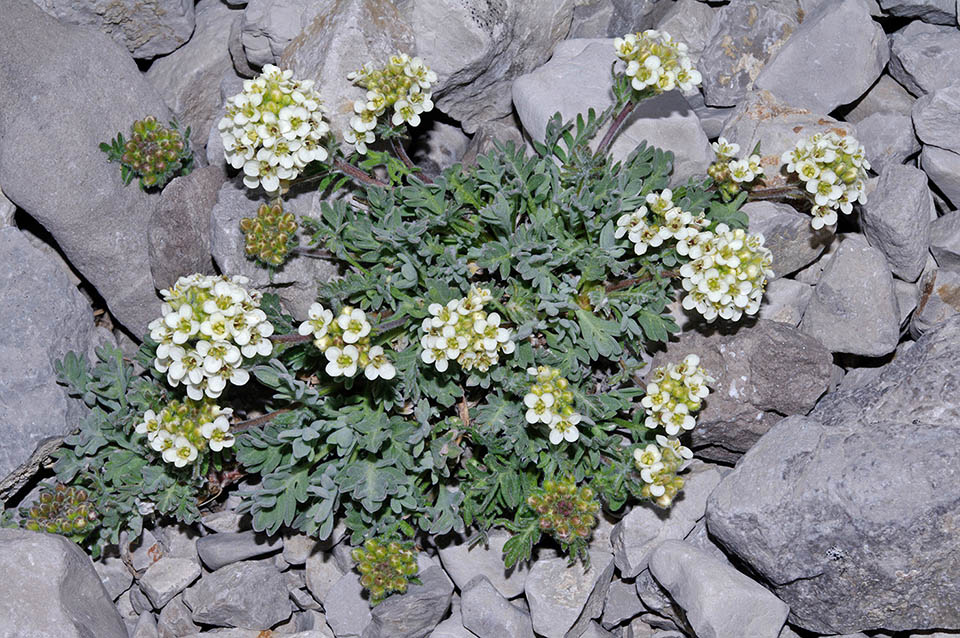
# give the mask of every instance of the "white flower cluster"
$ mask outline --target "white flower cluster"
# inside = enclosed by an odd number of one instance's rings
[[[489,290],[473,288],[466,297],[451,301],[444,305],[437,303],[431,304],[428,309],[431,315],[423,320],[421,342],[422,349],[421,358],[424,363],[433,364],[439,372],[446,371],[451,360],[457,361],[464,370],[478,369],[483,372],[499,362],[499,354],[512,354],[515,348],[510,329],[501,326],[501,317],[496,313],[488,313],[482,308],[492,297]]]
[[[726,224],[718,224],[714,231],[703,231],[678,243],[677,252],[690,257],[691,261],[681,267],[682,286],[687,293],[682,302],[683,309],[698,311],[710,323],[718,317],[736,322],[744,314],[751,315],[758,313],[767,279],[774,276],[771,266],[773,254],[763,245],[764,239],[761,234],[748,234],[741,229],[731,230]]]
[[[313,80],[293,81],[291,70],[282,70],[273,65],[267,64],[260,75],[243,83],[243,92],[227,99],[226,114],[218,124],[225,151],[225,158],[234,168],[243,170],[245,185],[253,190],[262,184],[265,191],[272,194],[280,189],[282,181],[294,180],[307,165],[314,160],[323,161],[329,156],[321,141],[330,128],[324,120],[320,97],[314,89]]]
[[[549,441],[556,446],[563,441],[574,442],[580,437],[577,426],[583,418],[575,409],[573,404],[574,396],[570,389],[569,381],[561,375],[558,369],[546,366],[530,367],[526,372],[536,378],[536,382],[532,384],[529,391],[524,397],[524,403],[526,407],[525,420],[531,424],[543,423],[550,427]]]
[[[673,195],[671,189],[666,189],[659,193],[649,193],[646,197],[647,204],[633,212],[622,216],[618,219],[615,237],[619,239],[626,235],[633,244],[636,255],[642,255],[650,248],[658,247],[668,240],[685,241],[700,232],[705,222],[702,215],[695,217],[674,204],[672,200]]]
[[[738,183],[748,183],[764,175],[760,156],[752,153],[748,158],[735,159],[740,149],[738,144],[728,142],[725,138],[721,137],[711,145],[717,157],[717,162],[723,164],[730,179]]]
[[[230,430],[229,418],[232,414],[232,409],[219,407],[209,400],[196,401],[188,399],[182,402],[173,399],[157,414],[152,410],[146,411],[141,422],[136,425],[135,432],[139,434],[146,434],[149,446],[154,450],[161,453],[164,461],[181,467],[196,460],[199,454],[208,448],[215,452],[231,447],[236,442]]]
[[[149,324],[150,338],[158,343],[154,365],[157,371],[165,373],[169,384],[174,388],[183,383],[190,398],[199,401],[205,396],[218,399],[228,383],[239,386],[248,382],[249,373],[241,367],[244,359],[271,354],[273,347],[269,338],[274,328],[267,320],[266,314],[259,308],[260,295],[258,291],[248,292],[244,287],[249,281],[240,275],[232,278],[196,274],[188,277],[181,277],[171,289],[160,291],[164,301],[161,307],[162,316]]]
[[[667,32],[655,30],[647,30],[641,33],[630,34],[614,39],[614,46],[617,56],[627,64],[626,75],[631,78],[631,86],[639,92],[650,88],[658,93],[666,92],[678,88],[688,93],[701,83],[701,75],[694,67],[687,53],[687,45],[682,42],[675,42]]]
[[[405,123],[416,128],[420,123],[420,114],[433,110],[430,88],[437,80],[437,75],[418,57],[410,58],[407,54],[399,53],[390,57],[386,67],[375,69],[369,61],[358,71],[348,74],[347,78],[368,91],[364,100],[355,100],[354,107],[355,114],[350,123],[351,128],[344,133],[344,139],[349,143],[353,144],[358,153],[366,154],[367,146],[376,140],[374,130],[378,123],[378,118],[392,107],[391,122],[395,127]]]
[[[378,378],[389,380],[396,376],[396,370],[381,346],[370,346],[371,325],[364,311],[347,306],[343,307],[339,315],[335,318],[332,311],[323,307],[320,303],[313,303],[308,312],[309,319],[301,323],[298,330],[302,336],[313,335],[315,345],[325,356],[328,362],[325,368],[326,373],[333,377],[353,377],[362,368],[367,379],[372,381]]]
[[[781,159],[788,173],[795,173],[814,200],[812,227],[818,229],[836,224],[838,219],[837,210],[850,215],[854,202],[865,203],[867,170],[871,167],[865,156],[865,148],[851,135],[841,136],[833,132],[814,134],[811,138],[798,142],[795,148],[784,153]]]

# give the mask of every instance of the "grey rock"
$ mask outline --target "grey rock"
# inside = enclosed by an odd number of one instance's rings
[[[683,612],[670,597],[668,593],[652,575],[648,567],[638,575],[635,581],[635,587],[640,598],[646,608],[662,620],[654,621],[648,613],[641,616],[645,624],[669,629],[686,626],[683,617]]]
[[[955,0],[879,0],[880,5],[884,12],[890,15],[899,17],[916,18],[929,23],[953,26],[957,26],[957,4]]]
[[[16,211],[16,205],[5,196],[0,189],[0,227],[15,226],[14,218]]]
[[[306,586],[317,600],[323,600],[332,586],[341,579],[342,573],[331,553],[314,553],[306,561],[305,569],[306,575]]]
[[[609,84],[609,68],[616,58],[611,40],[596,40],[568,40],[558,44],[550,61],[532,73],[517,78],[513,85],[513,100],[523,126],[533,139],[543,141],[548,119],[558,110],[566,121],[592,107],[598,111],[611,106],[613,99]],[[673,180],[684,181],[691,176],[704,173],[714,157],[707,138],[696,115],[679,92],[673,91],[642,102],[630,115],[609,149],[615,159],[623,159],[642,142],[671,151],[675,154]]]
[[[717,381],[711,385],[711,393],[697,417],[697,427],[691,431],[691,446],[699,458],[731,463],[755,443],[757,439],[785,414],[807,414],[827,388],[832,374],[832,359],[829,352],[815,339],[784,323],[759,320],[748,330],[741,330],[733,335],[715,334],[709,336],[696,331],[683,333],[678,341],[668,344],[666,351],[657,355],[648,369],[653,370],[662,365],[678,361],[691,352],[699,353],[701,364]],[[792,392],[784,393],[783,387],[790,387]]]
[[[954,82],[960,74],[960,32],[955,26],[951,27],[933,25],[918,21],[913,21],[890,37],[891,54],[889,73],[910,92],[918,96],[943,88]]]
[[[624,638],[653,638],[655,629],[641,619],[638,618],[633,620],[624,630]]]
[[[306,588],[290,589],[290,596],[293,601],[300,609],[305,611],[310,610],[321,610],[322,608],[318,601],[314,598]]]
[[[814,337],[832,352],[841,352],[869,356],[880,356],[893,352],[899,340],[899,313],[891,274],[883,253],[860,240],[851,238],[842,242],[836,253],[826,265],[805,312],[800,328],[803,332]]]
[[[328,624],[337,638],[359,638],[370,623],[372,619],[369,602],[363,595],[363,588],[361,584],[359,574],[353,571],[344,574],[328,591],[322,601]]]
[[[866,0],[848,0],[844,2],[825,2],[809,15],[763,69],[756,79],[755,86],[773,92],[790,104],[818,112],[829,112],[841,105],[851,103],[864,94],[879,77],[889,59],[889,46],[883,30],[871,17],[869,5]],[[797,68],[805,68],[803,73],[796,73]]]
[[[696,66],[709,41],[712,32],[718,17],[718,10],[702,2],[695,0],[679,0],[673,3],[661,1],[662,5],[669,7],[666,13],[657,25],[657,29],[668,32],[675,40],[685,43],[688,48],[687,55]],[[634,32],[636,28],[628,28],[624,33]],[[614,34],[618,36],[623,34]]]
[[[878,113],[896,113],[909,116],[911,112],[912,106],[916,99],[896,81],[888,75],[884,74],[846,115],[845,120],[857,124],[871,115]]]
[[[813,286],[795,280],[784,278],[778,278],[768,282],[761,307],[757,316],[761,319],[781,322],[794,327],[798,326],[808,303],[813,293]]]
[[[306,563],[308,559],[320,552],[319,543],[316,539],[310,537],[304,534],[291,534],[283,538],[283,557],[286,562],[292,565],[302,565]]]
[[[858,132],[865,148],[867,158],[875,172],[880,173],[886,166],[904,164],[907,159],[920,151],[920,144],[917,140],[910,116],[892,112],[882,112],[870,115],[858,122]]]
[[[931,239],[930,250],[940,268],[960,270],[960,211],[954,211],[944,215],[931,223],[930,228],[930,235]]]
[[[607,594],[601,621],[604,628],[611,629],[637,616],[644,611],[644,607],[633,584],[624,582],[618,579],[614,579]]]
[[[428,129],[420,133],[419,147],[413,155],[414,162],[424,168],[426,172],[430,172],[427,167],[437,173],[460,161],[470,144],[471,140],[458,126],[449,125],[439,121],[433,121]]]
[[[912,167],[901,165],[890,165],[883,170],[877,185],[861,209],[861,225],[868,242],[883,253],[894,276],[906,281],[914,281],[920,276],[927,259],[930,240],[930,219],[935,216],[934,202],[924,172]]]
[[[133,630],[130,634],[130,638],[159,638],[159,634],[156,620],[153,614],[148,612],[140,615],[137,620]]]
[[[260,556],[277,553],[283,549],[283,540],[279,536],[271,538],[252,531],[211,534],[197,540],[197,551],[205,566],[212,571],[217,570],[226,565]]]
[[[476,638],[476,634],[470,631],[463,626],[463,622],[460,605],[455,602],[452,606],[450,616],[442,622],[429,634],[429,638]],[[526,626],[530,627],[529,617],[527,617]],[[519,635],[516,633],[502,634],[505,635]],[[510,609],[516,609],[511,604]]]
[[[503,558],[503,546],[512,535],[503,531],[490,531],[486,545],[482,542],[471,547],[467,542],[456,542],[439,548],[438,553],[444,569],[461,590],[476,576],[483,575],[505,598],[513,598],[523,593],[529,569],[529,563],[519,564],[509,570],[504,567]]]
[[[709,42],[704,49],[698,65],[703,77],[703,91],[706,103],[712,106],[733,106],[739,104],[746,93],[752,89],[763,68],[777,53],[799,26],[799,7],[796,0],[734,0],[729,4],[721,7]]]
[[[137,614],[149,613],[153,611],[153,606],[149,599],[140,587],[139,585],[134,585],[129,591],[128,601],[133,612]]]
[[[684,611],[687,619],[698,636],[714,636],[718,638],[777,638],[789,611],[789,607],[763,587],[738,571],[727,562],[718,560],[709,554],[681,541],[666,541],[655,550],[650,559],[651,573]]]
[[[711,139],[720,136],[727,121],[736,110],[732,107],[717,107],[707,106],[701,93],[697,91],[683,97],[687,102],[697,116],[704,133]]]
[[[250,519],[249,515],[240,514],[230,509],[225,509],[218,512],[206,514],[202,517],[201,522],[203,526],[212,531],[218,533],[235,533],[250,529]]]
[[[960,206],[960,154],[932,146],[924,146],[920,158],[921,167],[940,192],[956,207]]]
[[[116,600],[121,594],[129,589],[134,578],[129,569],[120,557],[112,552],[108,552],[93,563],[94,567],[111,599]]]
[[[622,577],[629,578],[637,576],[647,565],[650,555],[656,547],[665,541],[683,539],[694,527],[705,511],[707,499],[722,478],[720,472],[711,466],[702,463],[694,465],[691,471],[683,475],[685,483],[681,494],[669,509],[663,510],[652,507],[635,507],[615,526],[612,538],[616,565]]]
[[[181,638],[199,631],[199,626],[192,621],[190,609],[185,605],[182,594],[177,596],[165,606],[158,616],[157,625],[159,638]]]
[[[32,637],[48,638],[127,638],[125,625],[87,556],[77,545],[61,536],[38,533],[15,529],[0,529],[0,572],[5,576],[0,582],[0,634],[6,638]]]
[[[462,588],[461,610],[463,626],[479,638],[497,638],[508,636],[519,638],[534,638],[530,614],[507,601],[484,575],[479,575]]]
[[[234,70],[238,76],[245,78],[253,78],[257,73],[256,69],[249,64],[242,40],[242,29],[244,22],[244,16],[238,21],[234,21],[231,25],[228,37],[227,48]]]
[[[463,154],[460,162],[465,166],[474,166],[478,156],[487,154],[495,148],[494,144],[497,140],[502,143],[512,142],[516,148],[526,147],[527,143],[519,126],[512,116],[486,122],[479,125]]]
[[[818,258],[833,238],[833,234],[828,231],[817,231],[812,228],[810,216],[799,213],[789,204],[764,201],[746,203],[741,209],[749,218],[749,232],[762,234],[765,240],[764,245],[771,250],[773,258],[772,268],[778,277],[786,276],[806,266]]]
[[[266,629],[290,617],[292,610],[287,591],[280,573],[269,560],[235,562],[204,576],[184,592],[183,598],[192,611],[192,617],[195,622],[220,626]]]
[[[245,8],[240,27],[239,41],[243,51],[244,60],[243,64],[258,68],[266,64],[277,64],[284,50],[301,31],[305,20],[309,23],[309,16],[304,15],[310,3],[306,0],[250,0]],[[235,65],[237,65],[237,53],[231,52]]]
[[[107,37],[91,29],[64,24],[48,16],[28,1],[5,2],[0,38],[0,85],[4,86],[4,107],[0,114],[0,183],[5,194],[47,229],[70,261],[98,290],[116,319],[135,335],[140,335],[159,310],[150,273],[145,229],[155,203],[155,198],[134,186],[123,188],[118,165],[108,163],[98,144],[111,139],[120,131],[128,132],[133,121],[150,114],[166,122],[171,114],[156,91],[146,82],[128,52]],[[69,118],[63,116],[64,104],[72,105]],[[44,122],[43,127],[23,123]]]
[[[608,631],[595,621],[590,621],[587,625],[585,631],[581,634],[580,638],[614,638],[614,634]]]
[[[939,325],[944,321],[960,312],[960,273],[953,269],[940,269],[927,274],[921,281],[920,288],[921,294],[916,311],[910,323],[910,332],[914,337],[918,337]]]
[[[661,19],[672,7],[674,0],[611,0],[614,9],[611,21],[608,27],[607,36],[618,37],[628,33],[632,33],[651,28],[658,23]]]
[[[590,551],[590,568],[585,570],[581,561],[571,566],[565,557],[538,560],[531,568],[525,586],[526,599],[530,606],[530,612],[535,632],[547,638],[575,638],[582,634],[590,620],[600,616],[605,598],[609,589],[614,568],[613,556],[604,552]]]
[[[393,595],[372,609],[372,620],[362,634],[363,638],[422,638],[430,633],[439,623],[449,609],[454,587],[451,581],[440,567],[434,566],[420,572],[419,578],[423,584],[411,584],[403,595]]]
[[[37,5],[50,15],[65,23],[92,26],[113,38],[117,43],[127,48],[134,58],[147,59],[172,52],[189,40],[194,30],[195,13],[193,0],[153,0],[149,3],[135,0],[93,0],[85,2],[77,2],[70,0],[33,0]]]
[[[163,547],[164,556],[187,559],[196,563],[200,563],[196,547],[197,540],[202,535],[193,527],[176,523],[155,528],[154,532]]]
[[[899,312],[900,324],[902,327],[916,308],[919,302],[920,291],[917,284],[894,279],[894,285],[895,293]]]
[[[912,110],[912,118],[917,135],[924,144],[936,146],[960,154],[960,131],[957,131],[956,123],[960,117],[960,81],[947,86],[936,90],[918,99]]]
[[[160,609],[175,596],[202,575],[199,563],[183,558],[174,558],[165,556],[148,568],[139,581],[140,587],[156,609]]]
[[[703,517],[683,540],[687,543],[704,551],[722,561],[728,561],[726,554],[710,538],[705,519]],[[724,474],[728,473],[729,468],[725,468],[728,470]]]
[[[606,37],[609,26],[614,12],[613,0],[580,0],[575,4],[570,28],[567,37],[571,39],[578,38],[597,38]]]

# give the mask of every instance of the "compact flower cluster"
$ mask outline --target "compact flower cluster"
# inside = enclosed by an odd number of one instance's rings
[[[267,266],[280,266],[285,262],[292,247],[296,245],[296,234],[298,227],[295,216],[291,213],[283,213],[282,205],[279,201],[272,206],[261,204],[255,217],[241,219],[240,226],[245,238],[245,250],[248,257],[258,260]]]
[[[695,217],[674,204],[672,200],[673,195],[671,189],[666,189],[659,193],[649,193],[646,197],[647,205],[642,206],[632,213],[625,214],[618,219],[615,237],[619,239],[626,235],[634,245],[634,250],[637,255],[643,255],[650,248],[656,248],[671,239],[683,242],[699,233],[706,223],[702,214]]]
[[[339,315],[335,318],[331,310],[325,308],[319,303],[313,303],[308,312],[309,319],[301,323],[298,331],[302,336],[313,335],[315,345],[325,356],[328,362],[325,369],[326,373],[333,377],[354,377],[361,367],[367,379],[372,380],[379,378],[386,380],[395,378],[396,370],[381,346],[370,346],[371,323],[367,320],[365,311],[347,306],[342,309]]]
[[[718,185],[726,201],[732,200],[741,190],[750,188],[758,178],[763,178],[764,172],[761,163],[761,157],[756,154],[750,154],[747,158],[737,159],[740,148],[738,144],[728,142],[725,138],[721,137],[711,145],[716,155],[716,160],[708,169],[708,174]]]
[[[818,229],[836,224],[838,210],[846,214],[851,214],[854,202],[866,203],[866,171],[871,167],[865,156],[865,148],[851,135],[841,136],[833,132],[814,134],[811,138],[798,142],[795,148],[784,153],[781,159],[788,173],[795,173],[813,199],[814,205],[811,212],[813,216],[812,227]]]
[[[407,54],[399,53],[390,57],[386,66],[376,69],[369,61],[358,71],[348,74],[347,78],[368,91],[364,100],[357,100],[354,104],[355,114],[350,123],[351,128],[343,134],[346,141],[354,145],[358,153],[366,154],[367,146],[376,140],[374,130],[378,123],[378,118],[389,109],[393,109],[391,122],[394,127],[405,123],[414,127],[420,125],[420,114],[433,110],[430,88],[437,80],[437,75],[418,57],[410,58]]]
[[[544,481],[542,487],[534,489],[527,499],[527,505],[536,512],[539,518],[539,526],[542,531],[551,535],[566,549],[571,546],[585,544],[598,520],[600,504],[596,494],[589,486],[578,487],[571,476],[565,479]]]
[[[312,80],[299,81],[292,79],[292,72],[267,64],[260,75],[253,79],[244,81],[243,92],[227,99],[226,114],[218,124],[228,163],[235,168],[243,170],[245,185],[252,189],[262,186],[269,194],[280,190],[282,183],[296,178],[311,161],[323,161],[329,156],[322,144],[329,127],[324,120],[320,97],[314,89]]]
[[[99,518],[87,491],[79,487],[69,487],[63,484],[58,484],[53,488],[45,488],[40,491],[37,501],[31,507],[20,510],[24,521],[23,525],[27,530],[63,535],[78,543],[82,541],[94,528]]]
[[[687,293],[682,302],[683,309],[698,311],[709,323],[719,317],[737,322],[744,314],[753,315],[758,312],[767,280],[774,276],[771,266],[772,254],[763,244],[763,236],[759,234],[748,234],[741,229],[731,230],[726,224],[718,224],[713,231],[703,231],[678,243],[677,249],[679,253],[690,257],[691,261],[681,267],[682,286]]]
[[[139,182],[142,189],[154,187],[161,188],[179,173],[188,173],[192,165],[192,154],[187,141],[189,129],[185,133],[181,132],[176,122],[171,122],[169,127],[161,126],[155,117],[149,116],[141,120],[135,121],[131,128],[130,140],[124,141],[121,133],[111,144],[102,143],[99,148],[108,154],[109,161],[120,161],[124,183],[128,184],[134,177],[139,177]]]
[[[524,403],[527,408],[525,416],[526,421],[531,424],[543,423],[550,427],[549,441],[556,446],[563,441],[574,442],[579,438],[578,426],[583,416],[576,412],[573,404],[574,396],[570,389],[569,381],[561,375],[558,369],[546,366],[539,366],[526,371],[537,379],[531,386],[528,393],[524,397]]]
[[[421,359],[425,363],[434,365],[439,372],[446,371],[451,360],[457,361],[463,369],[469,371],[475,368],[483,372],[498,363],[500,354],[510,355],[515,349],[511,330],[501,326],[501,317],[496,313],[487,313],[484,309],[485,304],[493,299],[489,290],[473,288],[466,297],[451,301],[444,305],[437,303],[431,304],[428,309],[431,316],[424,319],[421,326],[423,334],[421,338]]]
[[[371,602],[374,606],[393,592],[405,593],[410,578],[415,578],[419,570],[416,558],[410,543],[386,542],[375,539],[368,539],[362,547],[352,550],[351,555],[361,575],[361,585],[370,592]]]
[[[652,90],[657,93],[668,92],[678,87],[685,92],[689,92],[701,83],[701,75],[694,67],[687,53],[688,49],[686,43],[674,41],[668,33],[651,29],[640,33],[630,34],[614,39],[614,46],[617,56],[626,63],[626,74],[631,80],[632,87],[637,91]]]
[[[195,400],[220,397],[228,382],[240,386],[249,381],[249,373],[241,367],[243,359],[271,355],[273,326],[267,321],[266,315],[259,307],[260,295],[258,291],[248,292],[243,286],[249,281],[243,276],[227,277],[195,274],[188,277],[181,277],[171,289],[161,291],[164,301],[161,307],[162,316],[149,324],[150,338],[158,343],[154,365],[156,370],[165,374],[172,388],[184,383],[188,397]]]
[[[157,414],[152,410],[146,411],[141,422],[136,425],[135,432],[147,436],[149,446],[154,450],[161,453],[163,461],[182,467],[196,460],[200,454],[209,449],[215,453],[234,445],[234,437],[230,430],[229,418],[233,412],[231,408],[221,408],[208,399],[197,401],[187,399],[184,401],[172,400]]]

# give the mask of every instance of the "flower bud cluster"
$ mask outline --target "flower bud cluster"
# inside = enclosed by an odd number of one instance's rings
[[[710,323],[718,317],[736,322],[744,314],[753,315],[758,312],[767,280],[773,277],[771,252],[763,245],[764,239],[761,234],[748,234],[741,229],[732,230],[724,224],[718,224],[714,231],[703,231],[679,243],[677,249],[679,254],[689,256],[691,261],[681,267],[682,286],[687,293],[682,302],[683,309],[698,311]]]
[[[412,543],[389,542],[375,539],[368,539],[361,548],[352,549],[351,555],[361,575],[361,585],[370,592],[371,603],[375,605],[394,592],[405,593],[410,578],[415,578],[419,570],[415,554],[412,550]]]
[[[758,178],[762,178],[764,174],[760,156],[755,153],[744,159],[737,159],[736,155],[740,149],[738,144],[728,142],[725,138],[721,137],[712,146],[717,159],[708,169],[708,174],[719,186],[721,192],[728,201],[736,196],[741,190],[750,188]]]
[[[530,391],[524,397],[524,404],[527,408],[525,416],[526,421],[531,424],[543,423],[550,427],[549,441],[556,446],[563,441],[574,442],[579,438],[578,425],[583,417],[574,409],[574,396],[568,380],[561,375],[558,369],[546,366],[531,367],[526,372],[536,377],[536,382],[530,386]]]
[[[245,251],[248,256],[258,260],[267,266],[281,266],[286,260],[292,247],[296,245],[296,232],[298,228],[295,216],[291,213],[284,213],[279,199],[273,206],[261,204],[255,217],[241,219],[240,225],[245,237]]]
[[[446,371],[451,360],[457,361],[463,369],[469,371],[475,368],[483,372],[498,363],[500,354],[510,355],[515,349],[511,329],[502,327],[500,314],[484,312],[484,304],[492,300],[490,290],[473,288],[467,296],[458,300],[452,300],[445,305],[434,303],[428,307],[431,316],[422,321],[421,358],[424,363],[433,364],[440,373]]]
[[[336,318],[330,309],[326,309],[319,303],[313,303],[308,312],[309,319],[301,323],[298,330],[302,336],[312,335],[316,346],[325,356],[328,362],[325,369],[326,373],[333,377],[354,377],[359,369],[363,369],[365,377],[369,380],[380,378],[387,380],[396,377],[396,370],[381,346],[370,346],[371,323],[367,320],[365,312],[359,309],[345,306]]]
[[[158,343],[154,365],[156,370],[166,374],[168,383],[173,387],[184,384],[188,396],[195,401],[204,397],[219,398],[228,383],[239,386],[249,381],[249,373],[241,367],[244,359],[271,354],[273,347],[269,338],[273,333],[273,327],[259,306],[261,297],[258,291],[248,292],[243,286],[249,281],[243,276],[227,277],[195,274],[188,277],[181,277],[171,289],[160,291],[164,301],[161,307],[162,316],[149,324],[150,338]]]
[[[662,428],[668,436],[675,437],[682,431],[689,431],[695,427],[696,422],[692,414],[701,408],[703,398],[709,395],[708,383],[714,381],[700,365],[700,358],[695,354],[688,354],[680,364],[673,364],[657,368],[646,388],[646,394],[640,403],[646,410],[645,426],[650,429]]]
[[[230,430],[229,418],[233,412],[231,408],[221,408],[206,398],[200,401],[189,399],[182,401],[172,400],[157,414],[152,410],[146,411],[141,422],[136,425],[135,432],[147,436],[149,446],[155,451],[160,452],[164,461],[182,467],[194,461],[209,448],[211,451],[218,452],[233,445],[235,440]]]
[[[672,200],[673,195],[671,189],[666,189],[659,193],[649,193],[646,197],[647,203],[632,213],[621,216],[617,221],[615,237],[619,239],[626,235],[633,244],[636,255],[643,255],[650,248],[657,248],[670,239],[682,242],[699,233],[706,223],[702,214],[695,217],[691,213],[683,211],[679,206],[675,206]]]
[[[651,89],[657,93],[668,92],[678,87],[685,92],[689,92],[701,83],[701,75],[694,67],[687,53],[687,45],[682,42],[675,42],[667,32],[650,29],[637,34],[630,34],[614,39],[614,46],[617,56],[626,63],[626,75],[630,78],[633,89],[640,91]]]
[[[120,161],[140,177],[140,184],[143,189],[153,187],[161,188],[172,179],[191,158],[191,152],[185,138],[174,124],[169,128],[161,126],[155,117],[149,116],[132,124],[130,139],[125,143]]]
[[[310,80],[299,81],[292,79],[293,72],[267,64],[260,75],[243,83],[243,92],[227,99],[226,114],[218,124],[225,151],[226,160],[235,168],[243,170],[245,186],[252,189],[262,186],[269,194],[280,190],[282,183],[296,178],[311,161],[323,161],[329,156],[321,142],[330,128],[324,120],[320,96],[314,89],[314,82]]]
[[[430,88],[437,80],[437,75],[418,57],[410,58],[407,54],[399,53],[390,57],[387,65],[381,68],[375,68],[368,62],[358,71],[348,74],[347,78],[367,91],[365,99],[354,101],[355,114],[350,123],[350,129],[343,134],[346,141],[354,145],[358,153],[365,154],[368,146],[376,140],[374,130],[377,126],[379,117],[392,108],[391,122],[394,127],[405,123],[415,128],[420,122],[420,114],[433,110]]]
[[[795,148],[784,153],[781,159],[788,173],[795,173],[815,203],[811,212],[813,216],[812,227],[817,230],[837,223],[837,210],[850,215],[854,202],[866,203],[866,171],[871,167],[865,156],[865,148],[851,135],[841,136],[833,132],[815,134],[808,139],[799,141]]]
[[[53,488],[45,488],[41,490],[38,499],[32,506],[21,510],[22,524],[27,530],[63,535],[76,542],[81,542],[96,526],[99,516],[89,498],[88,492],[80,487],[69,487],[63,484],[58,484]]]
[[[594,490],[586,486],[578,487],[572,477],[559,480],[546,480],[540,488],[534,489],[527,499],[527,505],[538,514],[540,530],[551,535],[566,548],[579,543],[585,543],[590,536],[593,528],[597,523],[600,509],[600,503]]]

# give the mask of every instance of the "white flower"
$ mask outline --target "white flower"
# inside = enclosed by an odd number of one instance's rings
[[[662,454],[659,447],[654,444],[648,444],[644,449],[636,448],[633,454],[637,467],[642,470],[652,468],[659,464],[662,458]]]
[[[550,425],[554,416],[550,408],[554,405],[555,399],[553,393],[546,393],[539,395],[532,393],[528,393],[524,398],[524,403],[528,409],[525,414],[525,418],[527,422],[532,424],[540,422]]]
[[[356,346],[352,345],[347,345],[343,348],[332,346],[325,351],[325,355],[328,361],[325,370],[328,375],[333,377],[344,376],[351,377],[356,374],[359,357],[359,352]]]
[[[232,446],[235,441],[233,436],[229,431],[229,422],[226,416],[220,415],[213,421],[202,424],[201,429],[201,433],[204,438],[208,440],[208,444],[211,450],[215,451],[220,451],[224,448]]]
[[[327,335],[330,324],[334,319],[332,311],[326,309],[319,303],[313,303],[308,310],[308,320],[301,323],[298,329],[299,334],[304,336],[312,334],[316,340]]]
[[[153,439],[159,427],[159,424],[156,413],[152,410],[147,410],[144,414],[142,422],[138,423],[135,428],[135,432],[141,434],[147,434],[149,439]]]
[[[354,145],[356,151],[360,154],[366,154],[367,150],[367,145],[372,144],[376,139],[375,134],[371,131],[367,131],[364,133],[358,133],[352,129],[344,132],[343,137],[346,142]]]
[[[198,450],[184,436],[177,436],[172,445],[164,450],[162,455],[164,462],[172,462],[177,467],[182,467],[196,459],[198,455]]]
[[[370,362],[365,366],[364,373],[367,379],[372,380],[380,378],[387,380],[393,379],[396,375],[396,369],[386,356],[384,350],[381,346],[374,346],[369,349],[368,355]]]
[[[361,309],[352,309],[344,308],[337,320],[338,325],[343,332],[342,337],[345,343],[352,344],[357,343],[360,339],[367,336],[371,330],[371,325],[366,319],[366,315]]]
[[[682,445],[678,439],[674,438],[668,438],[662,435],[656,435],[657,444],[663,448],[670,448],[679,457],[686,460],[689,460],[693,458],[693,452],[688,448]]]
[[[567,417],[562,417],[559,415],[554,415],[550,422],[550,429],[549,439],[552,445],[559,445],[562,441],[575,442],[579,437],[579,431],[577,427],[582,418],[580,414],[575,413]]]
[[[420,124],[421,118],[411,103],[406,100],[398,100],[394,105],[395,111],[391,120],[394,126],[399,126],[405,123],[415,127]]]

